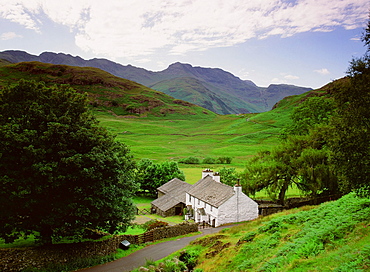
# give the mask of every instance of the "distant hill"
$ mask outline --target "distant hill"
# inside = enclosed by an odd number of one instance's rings
[[[57,65],[33,61],[0,66],[0,87],[17,82],[21,79],[43,81],[48,85],[59,84],[68,84],[79,92],[83,92],[87,93],[91,105],[97,109],[107,111],[115,115],[130,117],[150,115],[158,116],[175,115],[192,115],[200,117],[203,115],[215,115],[214,113],[203,108],[185,101],[179,100],[160,92],[151,89],[138,83],[112,75],[105,71],[91,67],[80,67],[64,65]]]
[[[15,63],[26,61],[38,61],[46,63],[70,65],[74,66],[99,68],[116,76],[131,80],[160,91],[170,95],[178,99],[183,99],[187,101],[201,106],[220,114],[259,112],[267,111],[271,109],[275,103],[287,96],[301,94],[312,89],[310,88],[298,87],[293,85],[275,84],[265,88],[258,87],[251,80],[243,80],[221,69],[215,68],[210,68],[194,67],[189,64],[177,63],[171,64],[167,69],[157,72],[150,71],[129,65],[125,66],[105,59],[97,59],[85,60],[79,57],[75,57],[68,54],[47,52],[42,53],[38,56],[29,54],[23,51],[5,51],[0,53],[0,58]],[[198,93],[199,89],[203,92]]]

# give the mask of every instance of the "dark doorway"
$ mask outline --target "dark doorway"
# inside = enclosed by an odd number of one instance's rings
[[[175,207],[175,215],[180,215],[182,212],[182,208],[180,207]]]

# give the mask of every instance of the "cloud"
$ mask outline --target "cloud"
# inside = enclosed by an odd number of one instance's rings
[[[201,51],[218,47],[228,47],[243,43],[252,38],[266,38],[273,36],[289,37],[303,32],[314,31],[326,32],[331,31],[338,27],[349,29],[363,27],[368,15],[368,0],[330,0],[326,1],[318,0],[224,0],[178,0],[174,1],[168,0],[107,0],[103,1],[93,0],[0,0],[1,8],[0,17],[16,22],[25,27],[37,31],[42,31],[42,14],[55,22],[67,26],[75,33],[75,42],[83,50],[116,58],[121,57],[141,58],[153,54],[159,50],[165,50],[170,54],[180,55],[192,51]]]
[[[292,80],[296,80],[300,78],[298,76],[282,73],[281,73],[279,78],[277,77],[273,78],[271,81],[272,83],[279,84],[287,84],[291,83]]]
[[[1,40],[10,40],[16,38],[21,38],[22,36],[17,34],[13,32],[4,32],[6,33],[2,33],[0,37]]]
[[[361,41],[361,38],[359,37],[354,37],[349,40],[356,41]]]
[[[290,75],[285,75],[284,78],[288,80],[296,80],[300,78],[298,76]]]
[[[313,71],[322,75],[326,75],[330,74],[330,71],[328,69],[324,68],[316,70]]]

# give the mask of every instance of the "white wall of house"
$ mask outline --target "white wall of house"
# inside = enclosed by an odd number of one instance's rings
[[[201,222],[205,221],[207,223],[212,224],[212,220],[215,219],[217,223],[218,212],[218,208],[215,207],[199,199],[189,195],[190,194],[186,193],[186,204],[187,206],[191,205],[193,209],[194,213],[194,218],[195,222]],[[201,216],[198,212],[198,211],[201,207],[205,210],[206,216]]]
[[[222,225],[222,224],[238,222],[247,221],[255,219],[258,217],[258,204],[250,198],[243,193],[242,192],[242,187],[234,186],[235,194],[229,199],[220,206],[218,210],[218,218],[216,226]]]

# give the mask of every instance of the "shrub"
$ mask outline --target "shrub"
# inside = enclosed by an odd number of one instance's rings
[[[180,163],[189,164],[200,164],[200,160],[198,158],[194,157],[189,157],[187,158],[186,158],[179,160]]]
[[[159,221],[154,219],[149,221],[148,221],[141,225],[139,226],[142,228],[148,231],[149,231],[156,228],[165,227],[169,225],[167,222]]]
[[[188,271],[192,271],[196,265],[197,264],[197,260],[200,254],[200,251],[196,249],[190,249],[192,250],[184,251],[183,251],[180,253],[179,260],[183,262],[186,266],[188,270]]]
[[[219,157],[217,160],[218,163],[223,164],[231,164],[232,158],[230,157]]]
[[[214,164],[218,162],[213,158],[209,157],[205,157],[207,158],[204,158],[202,163],[205,164]]]
[[[249,232],[244,236],[241,238],[240,238],[239,242],[250,242],[254,239],[257,234],[256,232],[252,231],[250,232]]]

